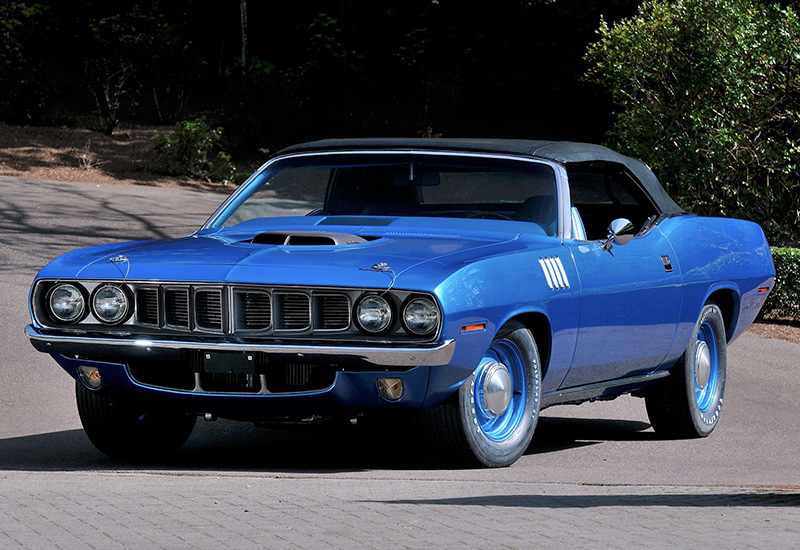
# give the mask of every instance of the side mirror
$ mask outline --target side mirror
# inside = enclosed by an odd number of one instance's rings
[[[619,245],[627,244],[634,236],[636,232],[635,228],[631,222],[623,217],[612,221],[608,228],[608,240],[600,247],[604,250],[611,250],[614,244]]]

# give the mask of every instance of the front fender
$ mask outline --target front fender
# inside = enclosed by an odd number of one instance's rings
[[[433,406],[454,392],[476,368],[495,335],[505,323],[512,319],[542,316],[547,319],[551,330],[549,359],[543,384],[543,391],[556,390],[564,378],[572,360],[577,332],[580,302],[580,285],[573,261],[566,247],[556,247],[544,251],[535,250],[489,258],[466,265],[443,281],[434,291],[443,308],[443,340],[456,340],[456,350],[448,370],[433,368],[426,406]],[[544,257],[559,257],[570,285],[551,289],[539,260]],[[470,330],[476,326],[483,326],[481,330]]]

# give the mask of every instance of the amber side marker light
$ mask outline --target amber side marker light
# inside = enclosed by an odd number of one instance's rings
[[[78,368],[78,373],[82,382],[90,389],[97,390],[102,384],[102,379],[98,369],[93,366],[80,365]]]
[[[385,399],[392,402],[400,400],[402,398],[404,391],[404,385],[402,379],[398,378],[378,378],[377,382],[379,394]]]
[[[462,333],[480,331],[485,330],[486,326],[486,323],[481,323],[479,324],[472,324],[463,326],[461,330]]]
[[[769,287],[759,287],[758,290],[758,294],[762,294],[767,292],[769,291]]]

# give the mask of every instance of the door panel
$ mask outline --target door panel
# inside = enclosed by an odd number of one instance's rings
[[[673,249],[657,228],[645,235],[635,238],[625,245],[616,245],[609,251],[604,251],[597,242],[575,244],[571,247],[582,290],[580,319],[576,350],[571,367],[561,387],[565,388],[599,382],[652,371],[664,360],[673,340],[681,306],[680,275],[676,261],[667,267],[661,257],[674,258]]]

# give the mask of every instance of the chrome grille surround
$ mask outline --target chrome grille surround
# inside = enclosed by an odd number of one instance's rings
[[[100,285],[110,283],[126,287],[134,298],[135,312],[125,323],[113,327],[103,326],[91,315],[75,324],[60,323],[47,312],[46,293],[58,282],[53,280],[39,280],[32,293],[32,308],[36,323],[43,328],[73,332],[140,335],[196,334],[225,339],[278,338],[316,338],[363,341],[377,338],[358,329],[353,310],[364,295],[379,294],[389,300],[396,312],[402,311],[403,304],[415,298],[425,296],[437,302],[430,294],[396,289],[360,289],[321,287],[293,287],[250,284],[186,283],[173,282],[80,280],[74,282],[89,294]],[[429,342],[437,339],[439,328],[432,334],[421,337],[406,332],[398,322],[390,331],[380,336],[381,341],[414,342]]]

